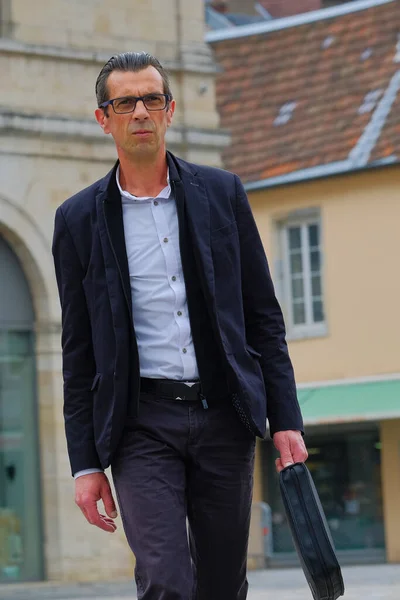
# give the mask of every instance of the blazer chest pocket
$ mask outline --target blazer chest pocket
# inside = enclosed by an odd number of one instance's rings
[[[228,224],[220,228],[211,231],[211,242],[215,243],[216,242],[223,241],[228,239],[232,236],[238,233],[237,225],[236,221],[233,221]]]

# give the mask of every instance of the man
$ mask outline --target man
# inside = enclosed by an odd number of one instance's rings
[[[111,58],[100,73],[96,84],[98,124],[114,139],[119,160],[110,173],[63,204],[56,213],[53,249],[63,317],[64,416],[71,468],[76,481],[76,502],[89,522],[110,533],[115,530],[116,509],[105,470],[110,464],[127,539],[136,557],[135,577],[140,600],[243,600],[247,597],[246,559],[252,492],[255,437],[265,437],[267,416],[273,441],[280,453],[276,469],[307,458],[292,366],[288,355],[282,316],[273,288],[263,247],[239,177],[218,169],[190,164],[166,152],[165,135],[176,110],[167,75],[158,60],[145,53],[126,53]],[[97,501],[103,500],[106,516],[98,513]]]

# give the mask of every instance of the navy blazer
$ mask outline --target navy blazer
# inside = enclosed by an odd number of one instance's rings
[[[117,164],[105,177],[67,200],[57,209],[52,247],[62,310],[62,333],[65,427],[72,472],[94,467],[108,468],[119,442],[126,419],[128,402],[131,414],[139,411],[140,378],[139,363],[132,311],[130,280],[124,237],[121,200],[116,183]],[[276,298],[264,250],[243,186],[236,175],[219,169],[191,164],[167,153],[171,186],[177,202],[184,202],[199,276],[211,321],[221,351],[232,401],[243,422],[256,436],[266,437],[266,420],[268,416],[271,435],[280,430],[304,430],[297,398],[294,375],[285,340],[285,329],[281,310]]]

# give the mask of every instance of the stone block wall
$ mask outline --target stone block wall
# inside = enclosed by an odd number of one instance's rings
[[[125,541],[120,520],[118,532],[108,535],[88,525],[74,502],[74,487],[67,458],[62,411],[62,390],[59,304],[51,254],[51,243],[55,209],[68,197],[106,174],[117,158],[111,138],[105,136],[94,119],[95,100],[94,84],[101,67],[113,53],[128,50],[146,50],[157,55],[169,70],[174,94],[178,104],[174,125],[168,133],[168,147],[183,158],[216,166],[221,165],[220,152],[230,139],[220,129],[216,110],[214,81],[216,70],[210,50],[203,41],[204,27],[202,0],[151,1],[133,0],[35,0],[7,0],[9,18],[0,38],[0,69],[3,81],[0,114],[0,235],[5,236],[20,259],[31,290],[35,312],[37,379],[43,533],[42,546],[46,578],[53,580],[96,580],[132,577],[133,559]]]

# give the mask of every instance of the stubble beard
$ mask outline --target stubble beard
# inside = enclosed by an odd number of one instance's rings
[[[159,145],[154,138],[148,141],[142,140],[135,144],[133,140],[128,145],[128,142],[123,149],[126,155],[133,160],[140,162],[144,160],[145,162],[151,161],[152,157],[156,157],[159,149]]]

